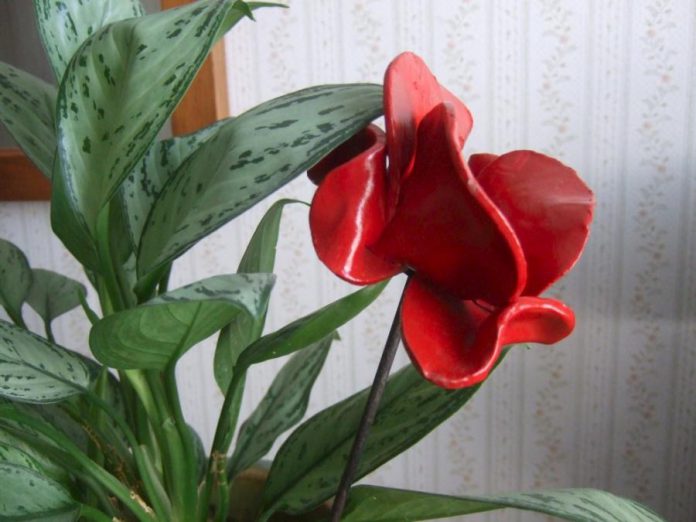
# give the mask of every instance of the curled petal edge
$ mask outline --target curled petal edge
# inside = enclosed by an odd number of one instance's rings
[[[368,285],[388,278],[402,271],[401,265],[379,258],[365,247],[377,239],[384,229],[389,214],[388,201],[389,184],[386,169],[384,133],[377,127],[371,126],[364,130],[358,140],[362,150],[352,144],[332,158],[320,170],[314,171],[320,183],[311,205],[309,217],[311,236],[318,257],[333,273],[353,284]],[[324,173],[326,165],[338,164]],[[354,155],[344,161],[347,151]]]
[[[522,297],[504,308],[494,309],[469,301],[462,301],[415,277],[407,283],[401,312],[403,341],[412,361],[423,377],[438,386],[449,389],[457,389],[475,385],[486,379],[498,360],[505,346],[516,343],[527,342],[550,344],[560,341],[572,332],[575,322],[573,311],[561,301],[536,297]]]

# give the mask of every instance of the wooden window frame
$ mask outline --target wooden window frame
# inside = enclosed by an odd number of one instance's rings
[[[172,115],[172,134],[177,135],[184,135],[195,131],[229,115],[229,109],[224,42],[222,41],[215,46],[192,83],[189,90]],[[19,148],[0,149],[0,201],[50,201],[51,188],[50,183],[23,153]],[[167,9],[190,3],[195,0],[161,0],[161,9]]]

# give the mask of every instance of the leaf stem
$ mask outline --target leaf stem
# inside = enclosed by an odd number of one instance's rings
[[[368,435],[377,413],[381,399],[385,389],[389,375],[401,337],[401,309],[403,298],[403,293],[396,311],[383,351],[358,428],[351,450],[348,461],[346,465],[333,502],[330,521],[339,522],[346,503],[349,489],[354,480],[357,473],[360,460],[366,444]]]
[[[222,494],[229,494],[226,490],[227,482],[226,469],[227,471],[226,455],[232,440],[237,422],[246,375],[247,367],[238,361],[227,389],[224,401],[218,421],[210,453],[206,478],[202,494],[199,500],[198,520],[203,522],[207,520],[208,505],[213,487],[217,486],[218,491],[225,489]],[[225,502],[218,511],[217,515],[224,518],[228,506]]]

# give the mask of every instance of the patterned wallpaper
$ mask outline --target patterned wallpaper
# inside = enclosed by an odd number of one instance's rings
[[[290,9],[258,12],[257,23],[245,22],[227,39],[230,104],[238,112],[270,97],[315,83],[380,81],[386,64],[402,49],[422,54],[440,79],[471,106],[476,123],[466,150],[502,152],[516,148],[534,148],[558,157],[576,168],[597,192],[599,210],[586,254],[571,276],[553,290],[576,309],[579,327],[570,339],[554,347],[537,346],[515,350],[471,404],[423,442],[373,475],[370,482],[449,493],[575,486],[600,487],[647,502],[673,522],[696,521],[696,354],[691,339],[696,337],[696,0],[349,0],[293,0]],[[308,240],[305,208],[286,209],[279,252],[278,281],[269,321],[272,330],[350,290],[317,262]],[[313,412],[369,383],[403,282],[395,279],[373,309],[343,331],[316,386],[311,405]],[[80,278],[80,270],[50,234],[46,204],[0,205],[0,234],[24,247],[35,266],[50,267]],[[177,263],[173,282],[182,283],[233,269],[264,208],[258,208],[208,238]],[[211,373],[212,342],[188,353],[179,370],[189,417],[209,442],[215,413],[221,402]],[[81,348],[88,328],[77,312],[59,321],[57,336],[64,344]],[[271,362],[252,373],[243,411],[253,408],[279,363]],[[312,185],[300,178],[277,195],[311,199]],[[514,512],[465,518],[469,520],[525,521],[539,518]]]

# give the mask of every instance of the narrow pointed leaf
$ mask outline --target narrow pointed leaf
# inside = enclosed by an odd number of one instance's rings
[[[48,322],[80,305],[80,296],[86,294],[86,289],[81,283],[57,273],[42,269],[32,269],[32,284],[26,302],[41,316],[44,321]]]
[[[32,272],[26,257],[22,251],[14,244],[6,240],[0,239],[0,306],[4,306],[11,318],[17,318],[21,317],[21,308],[29,293],[32,282]]]
[[[56,136],[54,128],[54,116],[56,101],[56,88],[40,79],[8,64],[0,62],[0,120],[24,152],[47,178],[51,178],[53,161],[56,148]]]
[[[233,371],[239,356],[249,345],[261,336],[265,323],[266,311],[257,318],[253,319],[247,316],[242,316],[222,330],[216,347],[214,363],[214,372],[215,378],[221,390],[225,393],[232,377]],[[243,255],[238,268],[238,273],[273,273],[281,218],[284,206],[297,201],[284,199],[273,204],[260,221]]]
[[[33,520],[52,521],[69,521],[77,519],[79,512],[79,506],[61,485],[29,468],[17,465],[5,463],[0,463],[0,482],[3,486],[0,490],[0,516],[7,521]]]
[[[80,393],[90,384],[90,372],[79,356],[32,333],[4,321],[0,321],[0,397],[26,402],[39,403],[55,402]]]
[[[152,369],[164,369],[174,362],[193,346],[233,321],[238,314],[245,314],[256,318],[264,309],[275,277],[271,274],[235,274],[215,276],[164,294],[138,307],[108,316],[93,326],[90,335],[90,345],[96,358],[108,366],[121,369],[135,368]]]
[[[288,439],[280,449],[273,463],[263,496],[264,510],[263,521],[275,511],[298,513],[317,505],[335,494],[369,393],[368,388],[322,411],[302,424]],[[415,444],[464,405],[475,393],[479,386],[452,391],[440,388],[424,380],[410,364],[390,378],[356,474],[357,480]]]
[[[56,77],[59,83],[72,56],[87,38],[107,24],[128,18],[142,16],[144,12],[139,0],[83,0],[77,2],[54,0],[34,0],[37,24],[45,50]]]
[[[338,145],[382,113],[381,86],[356,84],[312,87],[261,104],[224,125],[191,156],[165,185],[146,222],[138,256],[138,273],[142,276],[180,255],[199,240],[251,207],[313,165]]]
[[[172,138],[160,141],[151,147],[143,158],[122,183],[120,202],[124,208],[123,214],[127,221],[131,244],[136,251],[144,224],[154,202],[159,195],[164,184],[190,155],[195,152],[202,143],[213,135],[219,127],[229,120],[224,119],[191,134]]]
[[[548,490],[485,496],[466,496],[458,497],[370,486],[357,486],[351,490],[348,504],[342,520],[346,522],[411,522],[436,519],[483,512],[507,508],[513,508],[540,513],[575,522],[616,522],[620,521],[643,522],[664,522],[664,519],[638,503],[603,491],[591,489],[570,489]]]
[[[252,344],[241,354],[239,363],[247,367],[252,364],[287,355],[311,345],[323,339],[356,316],[373,302],[387,285],[388,281],[365,287],[289,324],[278,330],[262,337]]]
[[[276,376],[266,394],[256,409],[241,427],[235,451],[231,459],[230,480],[238,473],[256,463],[271,449],[276,439],[302,419],[306,411],[313,385],[322,368],[330,347],[337,335],[332,334],[304,350],[293,355]]]
[[[57,104],[58,150],[60,160],[61,196],[66,200],[61,212],[72,211],[74,224],[88,228],[86,232],[93,236],[99,211],[119,187],[123,180],[144,156],[163,124],[179,102],[215,41],[216,34],[231,6],[225,0],[203,0],[186,6],[136,18],[130,18],[102,27],[89,36],[69,63],[60,86]],[[56,231],[72,251],[74,243],[69,235],[58,226],[58,216],[53,214]]]

